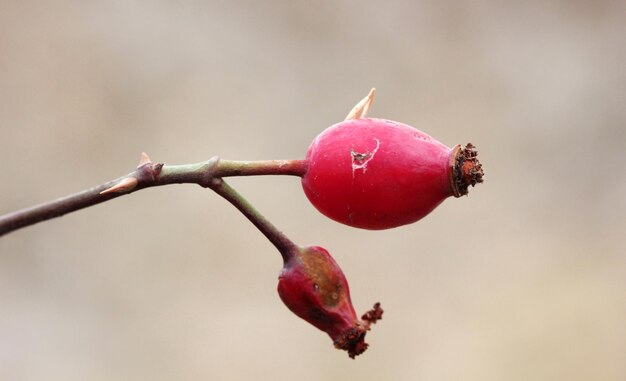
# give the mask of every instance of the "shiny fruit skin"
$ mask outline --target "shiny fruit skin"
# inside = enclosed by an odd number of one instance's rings
[[[313,141],[307,153],[307,170],[302,179],[303,188],[307,197],[320,212],[334,220],[353,227],[376,230],[391,228],[411,223],[423,218],[444,200],[453,194],[451,183],[451,161],[454,150],[437,141],[428,135],[408,125],[384,119],[361,118],[343,121],[326,129]]]
[[[367,332],[378,320],[382,319],[383,311],[378,302],[359,319],[351,302],[349,286],[344,273],[327,250],[318,246],[308,246],[291,251],[285,258],[284,266],[280,273],[277,290],[282,301],[293,313],[329,335],[333,341],[335,348],[347,351],[350,358],[354,358],[364,352],[368,347],[365,338]]]
[[[310,246],[302,249],[286,263],[279,276],[278,291],[279,295],[287,307],[298,316],[328,334],[335,342],[359,322],[351,301],[348,283],[339,266],[325,249],[318,246]]]

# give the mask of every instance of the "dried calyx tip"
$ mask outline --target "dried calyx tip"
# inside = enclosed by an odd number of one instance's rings
[[[452,159],[452,178],[451,180],[454,196],[459,197],[468,194],[469,185],[474,186],[479,183],[482,183],[484,174],[482,166],[477,157],[478,153],[472,143],[468,143],[464,148],[457,146]]]
[[[382,319],[383,312],[384,312],[379,303],[375,303],[372,309],[363,314],[361,318],[363,321],[358,323],[342,335],[339,339],[335,340],[334,344],[336,348],[347,351],[350,358],[354,359],[357,356],[363,353],[370,346],[364,340],[367,331],[371,330],[371,325]]]
[[[369,324],[367,325],[375,324],[378,320],[382,320],[383,310],[380,303],[378,302],[374,304],[373,308],[362,315],[361,319],[366,322]]]

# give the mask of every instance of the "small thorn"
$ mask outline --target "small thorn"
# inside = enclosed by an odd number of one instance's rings
[[[121,193],[130,191],[134,189],[138,184],[138,180],[134,177],[126,177],[119,182],[115,185],[99,193],[102,195],[110,193]]]
[[[147,153],[143,152],[141,154],[139,163],[137,167],[138,168],[146,164],[151,164],[152,162],[150,158]]]
[[[362,118],[366,117],[373,102],[375,94],[375,88],[373,88],[369,91],[368,95],[356,104],[346,117],[345,120],[356,119]]]

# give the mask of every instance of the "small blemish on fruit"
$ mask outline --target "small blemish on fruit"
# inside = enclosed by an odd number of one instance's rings
[[[354,161],[362,161],[369,157],[372,154],[368,152],[366,153],[358,153],[352,149],[351,150],[351,155]]]
[[[355,151],[351,148],[350,153],[352,160],[352,169],[353,179],[356,169],[362,169],[364,173],[366,172],[368,163],[373,159],[380,146],[380,141],[376,138],[373,139],[376,141],[376,147],[372,151],[360,153]]]
[[[317,283],[314,283],[313,287],[315,291],[319,291],[320,287]]]

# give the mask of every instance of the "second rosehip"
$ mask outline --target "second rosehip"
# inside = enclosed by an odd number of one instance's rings
[[[287,307],[298,316],[326,333],[331,337],[336,348],[346,350],[351,358],[361,354],[367,349],[368,345],[364,340],[366,332],[370,330],[370,326],[382,318],[383,311],[380,307],[380,303],[376,303],[373,308],[358,319],[351,301],[348,283],[340,267],[326,250],[318,246],[311,246],[292,250],[282,254],[285,260],[283,268],[279,276],[278,291],[280,297]]]

